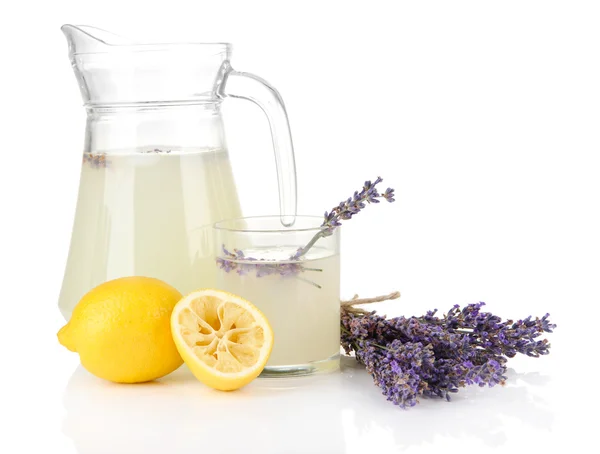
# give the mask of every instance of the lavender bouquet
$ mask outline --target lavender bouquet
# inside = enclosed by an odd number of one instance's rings
[[[537,339],[544,333],[551,333],[557,325],[549,323],[549,313],[540,318],[529,317],[515,322],[511,320],[504,321],[499,317],[481,310],[485,303],[470,304],[461,309],[457,304],[441,317],[436,316],[437,310],[427,312],[425,316],[388,318],[355,307],[355,305],[398,298],[399,292],[387,296],[368,300],[353,299],[342,303],[341,316],[341,344],[347,354],[354,353],[356,360],[364,365],[389,401],[403,408],[414,406],[418,401],[418,396],[450,398],[450,394],[468,385],[491,386],[505,383],[506,361],[518,353],[533,357],[549,354],[550,345],[547,339]]]

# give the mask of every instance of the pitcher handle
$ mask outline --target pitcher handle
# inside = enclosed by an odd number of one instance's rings
[[[278,91],[263,79],[250,73],[236,71],[230,66],[229,62],[225,62],[221,69],[221,74],[217,84],[217,95],[222,98],[230,97],[249,100],[258,105],[263,111],[267,117],[270,127],[276,163],[278,182],[281,221],[284,226],[290,226],[294,224],[297,211],[297,185],[294,153],[288,117],[283,101]]]

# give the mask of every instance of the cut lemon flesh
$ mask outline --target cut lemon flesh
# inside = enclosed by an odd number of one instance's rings
[[[273,332],[266,318],[254,305],[240,297],[224,291],[209,289],[202,289],[190,293],[177,303],[171,315],[171,325],[174,342],[181,356],[194,375],[202,382],[216,389],[226,391],[238,389],[247,384],[259,375],[268,360],[273,344]]]

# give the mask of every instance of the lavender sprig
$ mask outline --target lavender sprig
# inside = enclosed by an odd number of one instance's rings
[[[356,360],[366,366],[376,384],[391,402],[404,408],[416,405],[418,396],[450,398],[450,394],[468,385],[489,386],[505,383],[506,361],[518,353],[533,357],[548,354],[550,345],[546,339],[538,340],[542,333],[551,333],[556,326],[550,323],[547,314],[543,317],[534,319],[530,317],[516,322],[509,320],[504,322],[498,317],[480,310],[485,303],[472,304],[461,309],[456,305],[441,318],[435,316],[436,311],[430,311],[423,317],[402,317],[388,318],[353,308],[351,303],[342,305],[341,320],[341,336],[342,346],[347,353],[355,352]]]
[[[531,316],[516,322],[509,320],[502,322],[501,318],[480,310],[486,303],[481,302],[476,304],[472,304],[461,310],[457,304],[441,319],[435,317],[436,310],[428,312],[421,320],[427,323],[438,325],[445,329],[468,334],[472,340],[482,347],[490,350],[499,355],[504,355],[511,358],[520,353],[532,357],[537,357],[548,354],[550,346],[547,339],[535,340],[544,332],[552,333],[556,325],[549,322],[549,314],[545,314],[543,317],[532,320]]]
[[[381,198],[391,203],[395,201],[394,194],[394,189],[388,187],[383,194],[379,193],[376,186],[384,180],[379,176],[373,183],[369,180],[365,182],[361,191],[355,191],[353,196],[344,201],[340,202],[340,204],[324,214],[324,220],[321,226],[321,230],[313,237],[307,245],[297,251],[291,259],[298,259],[305,255],[314,244],[321,238],[332,235],[335,229],[341,225],[343,220],[348,220],[365,208],[369,203],[379,203]]]
[[[384,180],[380,176],[374,182],[366,181],[361,191],[355,191],[353,197],[341,202],[338,206],[334,207],[329,213],[325,211],[323,226],[330,235],[336,227],[340,226],[342,220],[349,220],[356,214],[366,207],[366,204],[373,203],[379,203],[381,197],[390,202],[394,202],[394,190],[390,187],[381,195],[375,187]]]
[[[243,251],[235,249],[231,253],[222,244],[223,256],[216,258],[217,265],[226,272],[235,271],[241,275],[248,274],[251,270],[255,272],[257,277],[278,274],[282,276],[296,276],[305,271],[322,271],[318,269],[307,268],[300,263],[292,263],[300,260],[320,238],[332,235],[335,229],[340,226],[342,220],[348,220],[371,203],[379,203],[381,198],[389,202],[394,202],[394,189],[388,187],[383,194],[378,193],[377,185],[384,180],[378,176],[374,182],[366,181],[361,191],[355,191],[353,196],[342,202],[324,215],[324,220],[319,230],[305,246],[298,249],[289,259],[288,263],[273,262],[263,259],[258,259],[246,256]],[[309,280],[305,281],[320,288],[317,284]]]

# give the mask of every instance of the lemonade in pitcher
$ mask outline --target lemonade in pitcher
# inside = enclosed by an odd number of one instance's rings
[[[84,153],[80,188],[69,256],[59,303],[63,315],[68,319],[74,306],[87,291],[105,281],[124,276],[146,276],[158,278],[171,284],[184,294],[214,281],[215,272],[211,226],[214,221],[239,216],[241,212],[227,151],[223,150],[178,150],[161,147],[152,147],[135,150],[104,153]]]

